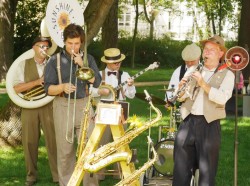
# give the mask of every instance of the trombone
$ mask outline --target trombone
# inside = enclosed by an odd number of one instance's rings
[[[94,76],[94,71],[88,66],[87,53],[87,44],[86,40],[87,36],[87,28],[85,24],[85,37],[84,54],[83,65],[82,67],[78,69],[78,65],[77,65],[75,81],[75,85],[77,86],[77,79],[84,80],[89,80],[93,78]],[[72,122],[72,129],[71,136],[69,136],[69,130],[70,124],[69,120],[70,112],[70,94],[68,97],[68,106],[67,115],[66,134],[66,139],[69,143],[73,143],[74,135],[75,118],[76,108],[76,92],[75,90],[74,95],[73,111]],[[72,81],[72,78],[71,73],[72,75],[73,61],[73,50],[72,52],[71,58],[70,73],[70,78],[69,83],[73,82]]]

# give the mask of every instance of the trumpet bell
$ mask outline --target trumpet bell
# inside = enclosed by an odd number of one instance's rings
[[[82,67],[76,71],[76,77],[79,79],[84,80],[88,80],[93,78],[94,76],[94,71],[90,68],[86,67]]]
[[[227,52],[225,56],[225,61],[228,67],[236,71],[244,69],[248,64],[249,62],[249,55],[247,51],[244,48],[237,46],[230,48]]]

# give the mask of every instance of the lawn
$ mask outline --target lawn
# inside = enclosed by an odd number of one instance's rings
[[[234,116],[230,116],[221,121],[222,131],[222,140],[219,164],[216,182],[216,186],[228,186],[234,184],[234,164],[235,124],[235,120]],[[0,185],[23,185],[25,181],[25,172],[24,159],[22,147],[19,147],[14,149],[8,148],[0,149]],[[250,175],[249,177],[250,168],[248,159],[250,152],[249,146],[250,136],[248,133],[250,130],[250,118],[239,117],[237,122],[238,136],[238,159],[237,163],[238,173],[238,186],[245,186],[250,185]],[[43,136],[40,142],[38,167],[39,173],[39,178],[37,186],[48,186],[53,185],[52,182],[48,164],[46,150],[44,144]],[[129,145],[131,149],[137,149],[139,163],[135,164],[138,169],[141,166],[146,162],[148,157],[147,142],[147,136],[149,133],[149,129],[135,138]],[[147,102],[137,98],[128,101],[130,102],[130,116],[135,114],[143,120],[148,122],[150,119],[150,108]],[[173,70],[159,69],[154,72],[147,72],[136,80],[138,81],[158,81],[169,80]],[[168,126],[170,122],[170,112],[162,105],[154,105],[161,110],[163,117],[151,130],[151,136],[155,145],[158,140],[159,129],[158,125]],[[164,99],[165,92],[158,90],[163,88],[163,86],[152,86],[148,87],[137,87],[137,92],[143,93],[144,88],[151,94],[159,98]],[[106,179],[99,184],[102,186],[111,186],[119,182],[119,180],[115,180],[110,176],[106,176]],[[8,98],[6,95],[0,99],[1,104],[4,104]],[[136,74],[140,69],[130,70],[131,75]]]

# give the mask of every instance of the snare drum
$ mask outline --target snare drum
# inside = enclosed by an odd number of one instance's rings
[[[157,153],[158,157],[158,159],[154,164],[153,166],[156,171],[161,174],[167,176],[172,176],[173,174],[173,169],[174,165],[173,156],[174,144],[174,140],[172,139],[167,139],[163,141],[161,141],[155,145],[155,149]]]

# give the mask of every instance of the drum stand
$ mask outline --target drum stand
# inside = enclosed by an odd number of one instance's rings
[[[159,173],[155,171],[153,166],[146,170],[145,174],[143,174],[140,180],[141,184],[141,186],[143,185],[148,186],[152,185],[171,186],[172,182],[169,178],[171,177],[168,177],[168,179]],[[175,128],[175,122],[173,119],[173,109],[171,106],[170,117],[170,125],[169,129]],[[158,138],[158,142],[164,141],[165,139],[166,138],[162,138],[162,126],[159,126]],[[175,135],[171,132],[173,131],[169,131],[168,130],[166,139],[170,139],[173,140],[174,136]],[[148,144],[148,159],[150,159],[151,152],[150,149],[150,144]],[[150,106],[150,122],[152,117],[151,114],[152,109]],[[151,139],[151,128],[149,128],[149,136]]]

